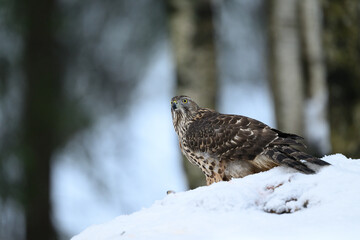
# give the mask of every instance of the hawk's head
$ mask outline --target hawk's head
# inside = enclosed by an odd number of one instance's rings
[[[191,119],[193,115],[197,113],[199,107],[190,97],[184,96],[176,96],[172,98],[171,103],[171,108],[173,123],[176,131],[179,126],[180,125],[184,125],[187,120]]]

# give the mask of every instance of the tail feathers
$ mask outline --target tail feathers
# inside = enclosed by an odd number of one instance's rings
[[[305,174],[314,174],[315,172],[314,170],[308,167],[305,163],[310,163],[322,166],[330,165],[330,164],[322,160],[288,146],[278,146],[274,148],[266,150],[264,153],[267,156],[272,159],[276,162],[281,165],[284,165],[295,169]]]
[[[290,167],[299,171],[305,174],[315,174],[315,171],[309,168],[308,166],[301,162],[297,160],[289,158],[285,158],[281,163],[283,165]]]
[[[280,151],[286,154],[288,154],[297,160],[301,161],[302,160],[306,161],[307,162],[321,166],[325,166],[330,165],[329,163],[313,156],[309,154],[305,153],[293,148],[289,147],[282,147],[282,149]]]
[[[310,163],[311,163],[321,166],[327,166],[331,165],[331,164],[318,158],[314,158],[316,157],[313,158],[309,160],[306,160]]]

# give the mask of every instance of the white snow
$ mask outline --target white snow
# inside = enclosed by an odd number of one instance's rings
[[[281,167],[228,182],[222,182],[188,191],[167,195],[162,200],[156,201],[151,207],[129,215],[123,215],[107,223],[92,226],[73,238],[73,240],[89,240],[102,239],[106,240],[127,239],[237,239],[359,239],[360,215],[360,161],[348,159],[340,154],[323,157],[323,160],[330,162],[332,166],[324,167],[316,175],[306,175]]]

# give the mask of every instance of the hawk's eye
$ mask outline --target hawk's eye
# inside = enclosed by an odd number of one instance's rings
[[[183,103],[187,103],[189,101],[187,99],[183,99],[182,101]]]

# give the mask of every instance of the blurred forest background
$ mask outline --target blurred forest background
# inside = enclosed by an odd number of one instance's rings
[[[203,106],[214,108],[222,112],[246,115],[260,120],[283,131],[296,133],[305,137],[312,153],[318,156],[333,153],[341,153],[352,158],[360,158],[360,1],[356,0],[141,0],[102,1],[89,0],[1,0],[0,5],[0,240],[45,239],[67,239],[91,224],[101,223],[121,214],[131,213],[163,197],[167,190],[181,191],[205,184],[203,177],[196,167],[182,162],[171,120],[170,100],[173,95],[182,94],[191,96]]]

